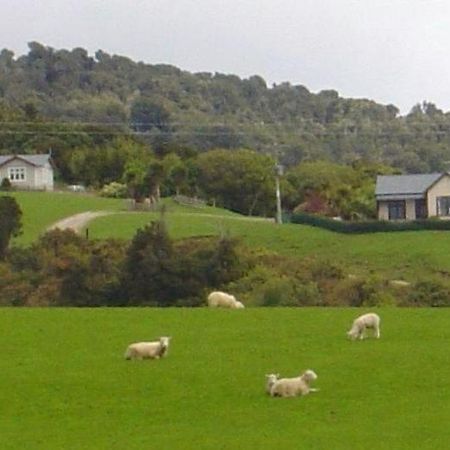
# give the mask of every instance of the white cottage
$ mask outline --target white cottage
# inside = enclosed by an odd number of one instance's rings
[[[0,182],[5,178],[9,179],[11,185],[18,189],[37,190],[53,190],[54,183],[53,178],[53,168],[49,154],[31,154],[29,155],[0,155]]]

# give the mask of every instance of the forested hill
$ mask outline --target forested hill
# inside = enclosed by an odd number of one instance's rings
[[[169,65],[137,63],[123,56],[110,55],[100,50],[91,57],[85,49],[57,50],[32,41],[27,55],[17,57],[7,49],[0,51],[0,150],[20,151],[29,147],[39,148],[64,142],[85,135],[87,143],[96,132],[96,145],[103,135],[133,133],[151,141],[155,147],[176,145],[201,150],[244,147],[275,154],[288,166],[304,160],[327,159],[336,162],[348,163],[360,158],[392,165],[408,172],[438,171],[446,169],[450,156],[450,116],[430,103],[417,104],[407,116],[399,116],[399,110],[393,105],[382,105],[370,100],[341,98],[333,89],[313,94],[304,86],[285,83],[270,86],[258,75],[243,79],[233,75],[202,73],[190,73]],[[76,122],[69,133],[66,122]]]

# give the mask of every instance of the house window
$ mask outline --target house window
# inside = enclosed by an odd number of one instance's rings
[[[437,215],[440,216],[450,216],[450,196],[445,196],[441,197],[437,197]]]
[[[406,218],[406,210],[405,201],[400,200],[402,201],[389,201],[388,204],[388,208],[389,220],[401,220]]]
[[[428,215],[427,204],[425,199],[416,199],[415,202],[415,211],[416,219],[422,219],[427,218]]]
[[[9,168],[8,169],[8,176],[10,181],[25,181],[26,177],[25,175],[26,175],[25,167],[11,167]]]

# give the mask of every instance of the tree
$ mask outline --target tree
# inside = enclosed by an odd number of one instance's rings
[[[173,246],[165,227],[163,221],[156,221],[138,230],[129,247],[125,260],[123,282],[123,291],[131,305],[146,304],[157,304],[163,306],[167,306],[176,299],[174,295],[174,257]]]
[[[199,170],[198,181],[199,186],[208,198],[212,199],[216,204],[246,214],[265,214],[273,211],[275,202],[275,192],[274,171],[275,161],[269,156],[259,154],[253,151],[243,149],[234,151],[216,150],[205,153],[199,156],[196,161]]]
[[[4,259],[7,248],[12,237],[17,236],[20,234],[22,227],[21,219],[22,215],[22,212],[15,198],[8,196],[0,196],[0,259]]]

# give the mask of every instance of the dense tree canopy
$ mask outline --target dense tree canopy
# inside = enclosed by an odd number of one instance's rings
[[[66,149],[81,146],[96,147],[118,136],[131,135],[152,145],[156,153],[165,153],[167,148],[186,147],[202,151],[217,148],[249,148],[274,155],[288,167],[306,160],[326,159],[338,163],[349,163],[362,158],[369,161],[388,164],[408,172],[437,171],[446,169],[450,156],[450,116],[428,101],[418,104],[405,116],[399,116],[399,111],[394,105],[382,105],[366,99],[345,99],[332,89],[313,94],[304,86],[285,83],[268,86],[260,76],[242,79],[234,75],[203,73],[192,74],[172,66],[137,63],[123,56],[110,55],[100,50],[92,57],[82,48],[57,50],[31,41],[28,54],[17,57],[7,49],[0,51],[0,152],[53,150],[58,157]]]

